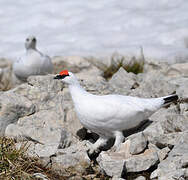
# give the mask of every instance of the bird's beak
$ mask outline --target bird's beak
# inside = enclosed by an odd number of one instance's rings
[[[56,79],[62,79],[62,75],[57,75],[53,78]]]

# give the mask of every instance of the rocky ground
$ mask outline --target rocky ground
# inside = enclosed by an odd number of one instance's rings
[[[70,95],[68,89],[59,81],[53,79],[54,75],[38,76],[33,76],[29,77],[27,83],[19,84],[13,89],[10,62],[2,60],[0,64],[0,76],[1,80],[0,85],[1,90],[0,95],[0,136],[14,137],[17,141],[18,148],[24,140],[30,143],[28,151],[29,156],[38,156],[44,165],[52,168],[58,173],[63,173],[69,175],[69,179],[111,179],[115,180],[128,179],[144,180],[146,179],[173,180],[175,179],[184,180],[188,179],[188,63],[168,65],[167,63],[161,63],[145,62],[143,73],[135,74],[126,72],[122,67],[117,72],[107,78],[104,74],[105,70],[116,68],[117,64],[108,59],[102,63],[94,58],[70,57],[56,57],[52,60],[55,66],[54,74],[64,69],[74,72],[87,91],[96,94],[109,94],[114,93],[144,97],[158,97],[176,93],[180,96],[180,102],[161,109],[151,116],[151,118],[143,125],[129,132],[125,132],[126,139],[118,152],[103,151],[94,157],[89,157],[87,151],[87,141],[94,142],[97,136],[83,128],[76,116]],[[49,179],[41,176],[44,179]]]

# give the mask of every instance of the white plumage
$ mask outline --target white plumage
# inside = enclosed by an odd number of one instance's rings
[[[76,112],[81,123],[84,127],[98,134],[100,137],[93,146],[93,150],[97,150],[101,146],[105,144],[109,138],[114,137],[115,141],[114,147],[116,150],[123,141],[124,137],[122,131],[138,126],[141,122],[145,120],[165,104],[169,103],[178,99],[178,95],[172,95],[164,97],[156,98],[141,98],[128,96],[116,95],[106,95],[100,96],[91,94],[85,91],[80,85],[77,79],[74,74],[65,70],[60,73],[60,75],[58,75],[53,79],[62,79],[63,82],[68,84],[69,86],[70,93],[72,97],[74,104]]]
[[[26,81],[29,76],[34,75],[46,75],[44,74],[52,73],[53,69],[53,65],[49,56],[43,54],[39,51],[36,48],[36,38],[33,36],[28,36],[30,37],[26,38],[25,44],[26,52],[23,57],[22,57],[18,60],[14,62],[13,67],[13,71],[16,77],[21,80],[24,81]]]

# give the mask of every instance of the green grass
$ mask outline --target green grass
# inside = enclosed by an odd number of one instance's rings
[[[127,72],[131,72],[135,74],[143,73],[144,69],[145,59],[143,49],[144,48],[140,47],[140,55],[139,57],[131,56],[133,57],[128,56],[124,56],[118,53],[113,53],[110,59],[110,65],[103,63],[103,60],[92,57],[89,57],[85,58],[86,60],[95,66],[102,71],[104,79],[110,79],[121,67],[125,69]]]
[[[30,176],[29,171],[24,171],[30,167],[25,167],[31,164],[30,163],[29,160],[26,166],[26,159],[24,156],[24,152],[27,150],[26,145],[23,145],[18,151],[15,147],[15,144],[13,140],[12,139],[2,138],[0,140],[0,179],[18,179],[24,176],[27,178]]]
[[[143,73],[144,69],[144,60],[137,59],[134,57],[130,58],[132,59],[127,63],[125,63],[126,61],[124,56],[120,57],[120,59],[116,60],[112,57],[111,60],[111,66],[108,67],[104,72],[104,78],[108,79],[112,77],[121,67],[125,69],[127,72],[131,72],[135,74]]]

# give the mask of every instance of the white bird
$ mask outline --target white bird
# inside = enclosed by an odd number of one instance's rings
[[[123,130],[127,130],[135,127],[139,125],[143,121],[147,119],[157,110],[165,105],[178,100],[178,96],[176,94],[158,98],[142,98],[129,96],[117,95],[94,95],[89,93],[82,88],[74,74],[65,70],[59,73],[61,74],[55,76],[54,79],[60,79],[69,86],[70,93],[72,97],[77,115],[82,125],[86,128],[99,135],[99,139],[94,143],[90,152],[98,151],[100,147],[105,145],[109,139],[109,138],[114,137],[115,141],[113,149],[115,150],[119,148],[120,144],[124,141]]]
[[[14,62],[13,67],[13,71],[16,77],[21,80],[24,81],[26,81],[29,76],[34,75],[44,75],[50,73],[52,73],[53,69],[53,65],[49,56],[43,54],[39,51],[36,49],[36,45],[37,41],[35,37],[34,36],[30,36],[26,38],[25,44],[26,52],[23,57],[19,59],[20,60]]]

